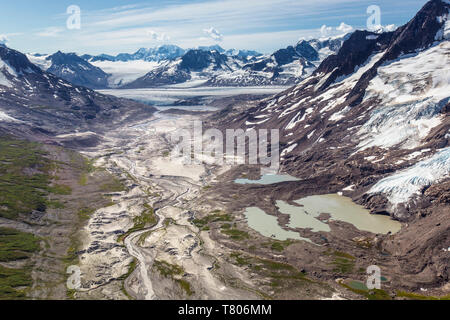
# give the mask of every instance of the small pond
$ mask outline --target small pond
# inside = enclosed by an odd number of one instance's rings
[[[312,196],[295,201],[296,205],[292,205],[282,201],[277,201],[276,204],[280,213],[289,215],[290,219],[288,226],[291,228],[310,229],[314,232],[330,232],[331,229],[327,221],[322,221],[318,219],[322,213],[326,213],[331,216],[330,220],[343,221],[352,224],[359,230],[368,231],[377,234],[397,233],[401,228],[401,223],[393,220],[389,216],[373,215],[363,207],[356,204],[349,198],[335,194],[324,195]],[[264,236],[273,238],[283,241],[289,239],[312,241],[301,237],[297,232],[285,230],[279,225],[276,217],[269,215],[258,207],[247,208],[245,215],[250,227]]]

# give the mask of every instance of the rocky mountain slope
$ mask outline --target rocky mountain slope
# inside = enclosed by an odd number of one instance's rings
[[[189,51],[173,45],[164,45],[154,48],[143,48],[139,50],[134,54],[120,54],[114,57],[106,55],[95,56],[85,55],[81,57],[93,65],[101,69],[110,75],[108,79],[108,86],[111,88],[118,88],[126,85],[150,73],[149,78],[153,76],[158,78],[148,82],[167,84],[175,83],[186,80],[183,76],[177,80],[176,74],[171,80],[169,75],[163,73],[171,66],[173,61],[184,56]],[[208,53],[216,51],[224,55],[232,57],[235,56],[240,60],[253,56],[260,56],[261,54],[255,51],[230,49],[226,50],[217,45],[206,47],[200,47],[196,50],[204,51]]]
[[[76,85],[83,86],[93,89],[103,89],[108,87],[108,81],[109,75],[99,68],[81,58],[74,53],[63,53],[59,50],[57,53],[48,56],[36,55],[28,55],[28,58],[35,64],[41,67],[41,69]]]
[[[103,95],[81,86],[76,86],[41,69],[29,61],[26,55],[0,44],[0,243],[0,299],[67,299],[71,294],[66,285],[66,270],[68,265],[77,263],[78,234],[91,213],[102,207],[111,206],[111,199],[104,195],[116,191],[122,184],[106,170],[95,171],[90,161],[74,151],[61,147],[88,148],[96,145],[107,138],[109,131],[136,119],[151,118],[155,109],[132,101]]]
[[[74,85],[48,72],[43,71],[38,67],[29,61],[25,55],[17,51],[0,45],[0,127],[2,131],[28,137],[34,140],[65,133],[89,130],[99,132],[118,125],[131,118],[143,113],[151,114],[156,109],[129,100],[103,95],[84,87]]]
[[[265,85],[285,85],[294,84],[311,75],[324,59],[331,54],[336,53],[340,48],[348,35],[338,37],[309,40],[302,40],[294,46],[290,46],[286,48],[278,50],[271,55],[258,57],[251,61],[245,62],[240,69],[225,73],[214,75],[207,83],[214,86],[230,86],[237,85],[242,86]]]
[[[393,32],[380,34],[357,30],[347,39],[338,53],[327,58],[311,76],[292,88],[274,97],[266,99],[252,106],[236,104],[215,117],[213,126],[231,127],[247,129],[254,128],[280,129],[282,170],[301,179],[294,189],[292,184],[281,184],[269,192],[290,201],[306,195],[334,193],[341,193],[370,209],[372,213],[388,215],[405,223],[405,227],[397,234],[384,237],[377,236],[377,247],[395,261],[390,268],[395,273],[398,282],[413,287],[422,286],[448,289],[450,233],[450,145],[450,24],[449,19],[450,1],[432,0],[427,3],[410,22]]]
[[[448,176],[450,170],[448,145],[449,131],[449,79],[450,51],[448,13],[450,4],[438,0],[430,2],[406,25],[393,32],[380,34],[357,30],[345,43],[338,54],[328,57],[311,76],[298,85],[240,114],[233,114],[235,125],[251,128],[280,128],[283,139],[282,161],[285,169],[301,176],[320,175],[323,169],[336,175],[335,182],[346,182],[355,193],[361,193],[366,203],[371,205],[375,211],[387,211],[402,219],[409,218],[410,200],[427,187]],[[352,172],[356,164],[362,167],[358,173]],[[414,170],[414,166],[423,167],[427,170]],[[386,198],[382,204],[374,199]]]
[[[182,83],[194,80],[203,80],[206,86],[244,86],[267,85],[283,85],[297,83],[312,73],[325,57],[339,49],[345,38],[344,36],[333,39],[328,39],[304,41],[300,41],[295,47],[291,46],[277,51],[273,55],[264,56],[252,51],[225,50],[218,46],[201,48],[189,51],[181,57],[173,61],[164,62],[144,76],[124,86],[124,88],[143,88]]]
[[[198,49],[189,51],[180,58],[174,61],[170,61],[163,63],[157,68],[151,71],[144,76],[129,84],[122,88],[142,88],[153,87],[163,85],[183,83],[192,80],[202,78],[206,79],[216,73],[231,72],[240,69],[241,65],[241,58],[230,57],[217,51],[208,51]]]
[[[324,58],[338,50],[347,36],[335,37],[337,38],[301,41],[294,46],[278,50],[271,55],[263,55],[255,51],[247,50],[224,49],[217,45],[186,50],[174,45],[165,45],[147,49],[143,48],[132,54],[123,53],[116,56],[112,56],[103,54],[98,56],[84,55],[80,57],[72,53],[67,54],[60,52],[51,55],[29,54],[28,58],[42,69],[75,84],[95,89],[114,88],[145,88],[182,83],[198,80],[209,86],[244,86],[267,85],[284,85],[297,83],[312,73]]]

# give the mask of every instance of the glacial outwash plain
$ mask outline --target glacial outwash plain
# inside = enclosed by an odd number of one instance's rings
[[[168,44],[130,54],[108,55],[78,55],[74,53],[25,54],[0,42],[0,300],[450,300],[450,43],[449,0],[430,0],[403,26],[386,30],[356,30],[337,36],[305,40],[267,55],[251,50],[226,50],[216,46],[187,49]],[[278,163],[248,163],[254,140],[243,137],[251,131],[274,130],[279,134],[279,149],[270,148],[270,157],[279,152]],[[225,161],[217,162],[217,152],[206,151],[213,143],[203,132],[225,133],[232,130],[247,143],[244,154],[224,154]],[[379,287],[371,287],[369,270],[379,270]],[[182,150],[180,136],[199,146]]]

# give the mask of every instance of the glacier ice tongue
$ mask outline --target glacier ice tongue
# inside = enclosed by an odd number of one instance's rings
[[[368,194],[382,194],[386,195],[390,203],[395,207],[400,204],[408,202],[414,195],[419,194],[422,189],[435,183],[450,175],[450,147],[448,147],[438,151],[436,154],[429,158],[419,162],[413,166],[405,170],[385,178],[380,181],[369,190]]]

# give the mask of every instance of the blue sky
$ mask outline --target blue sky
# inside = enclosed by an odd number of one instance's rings
[[[201,45],[218,44],[225,48],[253,49],[265,53],[296,43],[301,38],[328,36],[340,34],[350,26],[354,29],[365,29],[368,16],[366,12],[369,5],[378,5],[381,9],[381,24],[400,26],[409,21],[424,4],[426,0],[275,0],[154,0],[146,1],[100,0],[61,0],[57,1],[39,0],[15,0],[1,3],[0,8],[0,39],[7,39],[8,46],[24,52],[52,53],[58,50],[70,52],[98,54],[103,53],[114,54],[122,52],[133,52],[142,47],[151,47],[167,43],[176,44],[187,49]],[[69,5],[78,5],[81,10],[81,30],[70,30],[65,26],[69,16],[66,12]],[[337,29],[340,25],[345,27]]]

